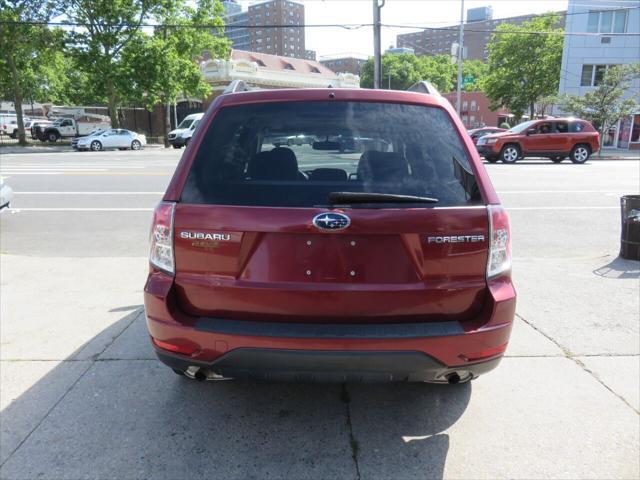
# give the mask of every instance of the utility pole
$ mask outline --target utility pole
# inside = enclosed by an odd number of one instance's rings
[[[380,10],[384,5],[386,0],[381,0],[381,4],[379,0],[373,0],[373,22],[374,44],[374,89],[381,89],[381,14]]]
[[[463,44],[464,22],[464,0],[461,0],[461,12],[459,30],[458,55],[457,85],[456,105],[456,109],[458,116],[460,116],[461,110],[461,94],[462,72],[463,51],[464,49]]]

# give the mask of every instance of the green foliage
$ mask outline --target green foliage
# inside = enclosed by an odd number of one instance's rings
[[[82,0],[61,0],[70,23],[86,24],[86,28],[76,28],[70,32],[70,51],[79,69],[87,73],[94,92],[107,97],[112,124],[118,126],[117,106],[121,103],[123,88],[127,78],[127,73],[131,72],[122,61],[122,52],[141,31],[140,24],[153,17],[154,12],[160,9],[164,2],[160,0],[114,0],[104,1]]]
[[[463,91],[481,91],[481,83],[488,73],[489,69],[487,64],[479,60],[464,60],[462,69],[463,77],[474,77],[474,82],[469,84],[463,84]],[[457,71],[456,69],[454,84],[455,85],[457,81]]]
[[[196,59],[206,50],[212,58],[226,59],[229,55],[230,45],[226,38],[207,29],[195,28],[196,25],[215,25],[221,33],[223,29],[222,14],[224,9],[218,0],[200,0],[195,8],[184,2],[176,2],[160,11],[157,17],[159,23],[173,26],[178,25],[183,28],[157,28],[152,35],[138,35],[128,48],[123,51],[122,59],[127,71],[127,100],[131,103],[141,104],[150,109],[157,103],[173,103],[181,95],[205,98],[212,90],[203,77]]]
[[[0,97],[12,99],[16,108],[20,144],[25,143],[22,109],[23,100],[38,98],[44,87],[53,82],[51,75],[56,50],[61,46],[62,32],[58,30],[53,30],[41,25],[35,25],[28,22],[45,22],[58,12],[54,2],[29,0],[0,0],[0,33]]]
[[[519,119],[527,110],[532,117],[535,113],[535,104],[541,97],[554,94],[558,90],[563,44],[562,29],[556,28],[558,18],[553,15],[545,15],[524,23],[520,26],[509,24],[498,25],[489,44],[488,72],[481,83],[481,87],[491,101],[491,109],[506,107]],[[553,34],[529,34],[522,32],[550,32]]]
[[[596,127],[601,134],[601,141],[604,141],[604,132],[617,123],[620,118],[633,113],[639,108],[638,100],[640,99],[638,92],[630,88],[633,80],[640,78],[640,63],[635,64],[609,67],[602,81],[593,91],[588,92],[581,96],[569,95],[562,97],[559,102],[560,108],[564,111],[589,121]]]
[[[412,54],[384,54],[382,58],[382,88],[389,88],[389,76],[391,80],[391,89],[405,90],[413,84],[422,80],[426,80],[432,83],[441,93],[452,90],[455,66],[450,63],[449,57],[445,55],[433,56],[416,56]],[[361,87],[368,88],[373,88],[373,58],[369,58],[361,70]]]
[[[446,55],[428,56],[418,56],[411,54],[384,54],[382,58],[382,83],[381,87],[385,89],[389,88],[389,75],[391,75],[391,89],[405,90],[413,84],[422,80],[430,81],[441,93],[451,92],[455,87],[457,82],[457,66],[451,63],[450,56]],[[489,66],[478,60],[463,61],[463,76],[472,76],[476,82],[464,86],[464,91],[480,91],[480,82],[487,74]],[[366,88],[373,88],[373,58],[369,58],[361,70],[361,87]]]
[[[502,122],[500,125],[500,128],[508,129],[512,127],[506,122]]]

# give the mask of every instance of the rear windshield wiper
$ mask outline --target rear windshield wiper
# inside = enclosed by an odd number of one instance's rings
[[[437,203],[439,200],[435,198],[428,197],[394,194],[359,192],[331,192],[329,195],[329,204],[336,204],[363,203]]]

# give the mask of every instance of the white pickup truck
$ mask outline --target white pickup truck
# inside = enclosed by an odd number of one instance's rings
[[[109,121],[101,119],[94,119],[87,117],[82,117],[77,119],[69,118],[61,118],[56,120],[53,124],[45,126],[36,125],[35,130],[35,136],[42,141],[56,142],[59,138],[70,138],[87,135],[93,131],[100,129],[108,129],[112,127]]]

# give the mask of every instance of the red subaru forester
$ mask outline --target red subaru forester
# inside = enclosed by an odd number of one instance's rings
[[[151,235],[150,270],[144,290],[147,324],[157,356],[177,373],[198,379],[248,378],[325,381],[423,381],[441,383],[465,382],[496,367],[507,347],[515,310],[516,295],[511,279],[510,229],[508,220],[472,142],[449,103],[436,93],[332,88],[233,92],[220,95],[208,110],[180,162],[163,199],[155,211]]]

